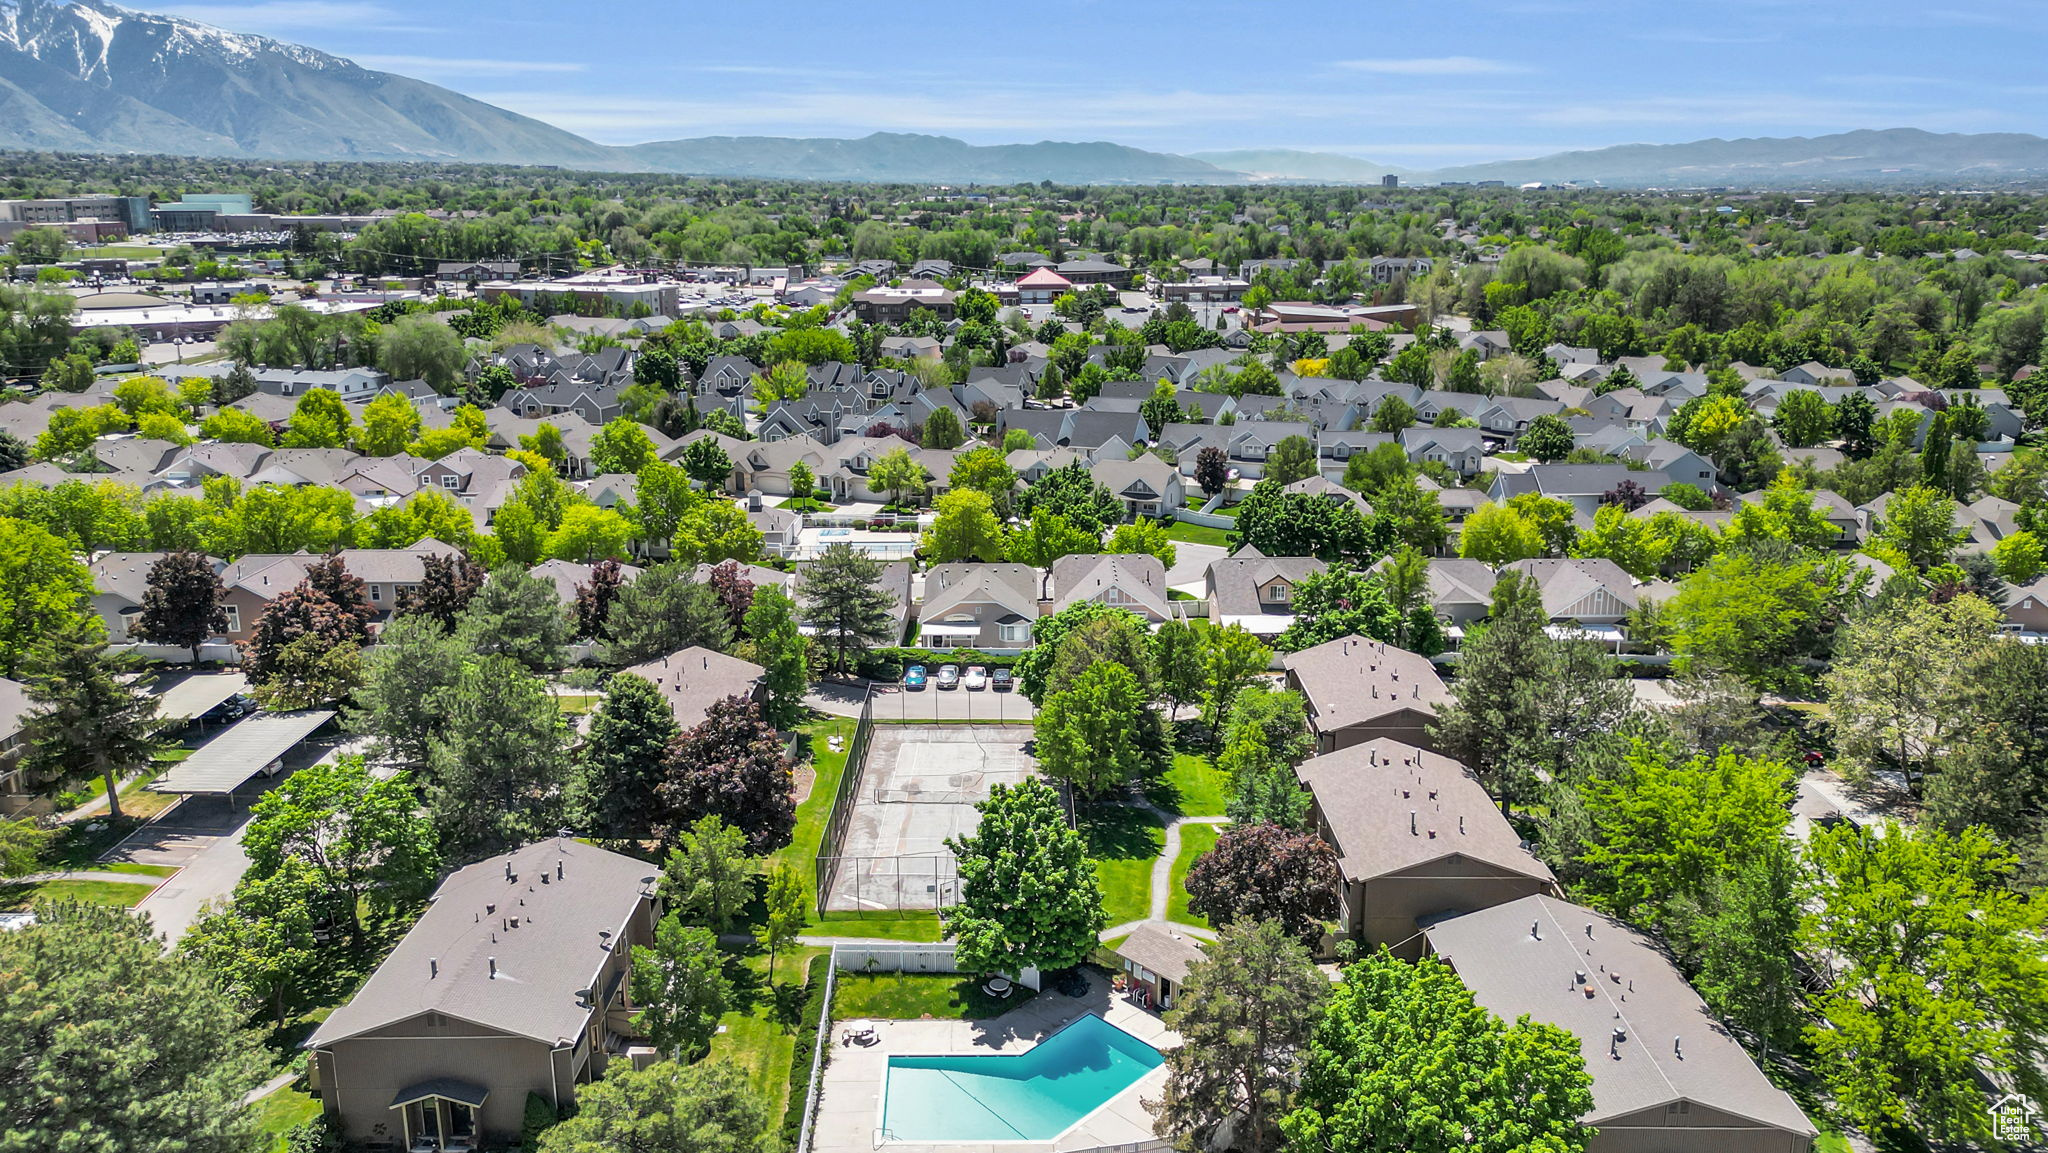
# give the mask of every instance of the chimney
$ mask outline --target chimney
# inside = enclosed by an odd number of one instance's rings
[[[497,975],[497,960],[495,956],[489,958],[489,979],[495,980]]]

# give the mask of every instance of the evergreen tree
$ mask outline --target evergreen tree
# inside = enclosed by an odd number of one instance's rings
[[[123,771],[146,764],[155,749],[157,699],[145,690],[135,658],[110,651],[104,628],[96,618],[77,618],[59,626],[30,654],[25,693],[31,706],[21,725],[27,751],[24,762],[31,778],[67,784],[99,777],[104,784],[112,817],[120,818],[119,779]]]
[[[574,794],[575,806],[582,830],[605,840],[637,841],[652,838],[657,804],[656,789],[664,774],[668,747],[680,733],[671,705],[653,684],[638,676],[620,672],[606,682],[606,697],[592,717]]]
[[[893,642],[894,599],[880,587],[882,563],[852,549],[850,545],[835,543],[805,569],[801,588],[802,622],[812,628],[814,637],[831,653],[831,668],[838,677],[848,675],[858,658],[877,646]]]

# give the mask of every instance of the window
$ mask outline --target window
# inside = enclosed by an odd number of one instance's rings
[[[1291,596],[1291,588],[1283,582],[1275,582],[1266,588],[1266,601],[1273,603],[1287,603]]]
[[[1023,644],[1029,640],[1031,626],[1029,622],[1014,622],[1001,625],[1000,630],[1001,639],[1007,643]]]
[[[460,476],[451,473],[442,476],[441,481],[443,487],[450,490],[455,490],[459,488],[460,482]]]
[[[238,605],[228,604],[223,606],[227,622],[227,631],[233,633],[241,631]]]
[[[382,584],[371,584],[369,587],[370,600],[373,602],[381,602],[383,589]]]

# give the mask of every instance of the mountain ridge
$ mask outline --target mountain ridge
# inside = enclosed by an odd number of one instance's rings
[[[1479,181],[1699,186],[2000,180],[2048,174],[2048,139],[2019,133],[1934,133],[1912,128],[1872,129],[1809,137],[1714,138],[1673,144],[1636,144],[1416,172],[1334,152],[1258,147],[1173,154],[1099,140],[976,145],[940,135],[881,131],[857,138],[702,136],[611,147],[444,88],[296,44],[126,8],[106,0],[0,0],[0,149],[118,153],[163,153],[256,159],[409,161],[513,164],[713,176],[907,183],[1004,184],[1044,181],[1072,184],[1376,183],[1390,173],[1406,182]]]

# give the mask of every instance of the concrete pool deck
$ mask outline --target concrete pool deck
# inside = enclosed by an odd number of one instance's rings
[[[1047,990],[1017,1009],[993,1020],[885,1020],[875,1022],[879,1041],[872,1046],[842,1045],[838,1039],[846,1021],[833,1022],[829,1063],[821,1076],[821,1089],[811,1146],[814,1153],[874,1153],[878,1148],[898,1153],[1076,1153],[1109,1148],[1129,1153],[1169,1147],[1152,1133],[1152,1118],[1141,1101],[1160,1097],[1166,1074],[1164,1066],[1150,1071],[1053,1141],[914,1143],[881,1140],[878,1130],[888,1058],[898,1056],[1019,1054],[1084,1014],[1094,1014],[1162,1051],[1178,1045],[1179,1039],[1159,1018],[1114,995],[1102,974],[1091,974],[1088,995],[1073,999]]]

